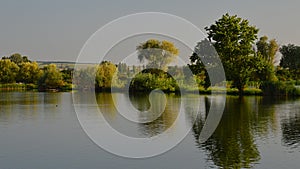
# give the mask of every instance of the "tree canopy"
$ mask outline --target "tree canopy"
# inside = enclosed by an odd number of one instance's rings
[[[97,66],[96,77],[96,89],[107,89],[111,88],[112,82],[113,80],[113,76],[117,70],[117,66],[110,62],[104,61],[99,65]]]
[[[40,90],[47,89],[57,89],[61,88],[64,84],[62,75],[61,73],[57,68],[55,64],[50,64],[44,67],[44,73],[42,77],[40,78],[39,82],[39,86]]]
[[[13,62],[8,59],[3,59],[1,60],[0,61],[0,82],[3,83],[11,83],[16,82],[16,78],[19,71],[19,67]]]
[[[298,80],[296,79],[300,79],[300,46],[298,46],[291,44],[287,44],[289,45],[283,45],[280,49],[280,51],[282,55],[282,57],[280,61],[280,65],[281,67],[289,69],[289,70],[291,74],[293,79]]]
[[[227,13],[209,27],[204,28],[208,34],[208,38],[214,46],[220,57],[224,67],[227,80],[232,81],[233,87],[237,87],[241,94],[243,91],[244,87],[249,80],[255,69],[253,66],[253,62],[254,52],[253,47],[254,42],[257,38],[258,29],[254,26],[249,25],[249,21],[238,17],[235,15],[231,16]]]
[[[20,67],[18,78],[17,78],[19,82],[25,83],[30,84],[28,83],[35,84],[36,84],[41,77],[42,75],[42,70],[40,70],[39,65],[38,66],[37,62],[22,62],[19,67]]]
[[[18,53],[15,53],[13,54],[9,57],[5,57],[5,56],[1,58],[4,59],[8,59],[15,63],[15,64],[19,65],[24,62],[31,62],[28,58],[27,56],[22,56],[22,55]]]
[[[145,60],[149,61],[148,62],[148,67],[162,69],[162,70],[166,70],[167,69],[167,65],[172,62],[179,53],[179,49],[175,47],[175,45],[171,42],[165,40],[161,41],[155,39],[151,39],[137,46],[138,56],[138,57],[141,62]]]
[[[283,45],[280,49],[280,53],[281,51],[282,57],[280,62],[280,66],[283,66],[281,67],[297,70],[295,69],[300,69],[300,46],[298,46],[291,44],[287,44],[289,45]]]
[[[256,44],[257,48],[257,53],[261,55],[266,60],[270,63],[273,64],[275,63],[275,58],[276,54],[279,49],[279,45],[277,43],[275,39],[270,39],[272,40],[268,41],[268,37],[266,36],[262,36]]]

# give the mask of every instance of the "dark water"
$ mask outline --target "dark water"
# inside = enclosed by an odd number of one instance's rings
[[[200,134],[212,102],[219,98],[208,96],[189,95],[185,96],[168,95],[166,108],[163,114],[159,116],[152,122],[141,124],[127,124],[119,114],[113,103],[126,104],[130,102],[136,109],[142,112],[149,109],[151,105],[147,97],[143,95],[136,95],[128,97],[121,93],[108,94],[96,94],[97,106],[112,127],[128,136],[144,138],[154,136],[171,128],[170,133],[174,135],[180,131],[183,126],[177,125],[172,127],[181,107],[184,111],[185,125],[193,128],[182,142],[169,151],[158,156],[144,159],[134,159],[119,157],[101,149],[86,135],[79,123],[73,106],[72,93],[48,93],[26,92],[0,92],[0,169],[32,169],[36,168],[43,169],[79,169],[84,168],[119,169],[152,169],[157,168],[166,169],[223,168],[283,168],[296,169],[300,168],[300,99],[256,97],[240,97],[227,96],[223,116],[217,128],[211,137],[204,144],[199,141]],[[87,105],[94,98],[87,94],[80,94],[82,99],[82,106]],[[200,112],[196,112],[192,107],[200,104]],[[89,113],[90,118],[97,117],[98,113]],[[200,101],[195,102],[186,98],[196,98]],[[151,117],[147,115],[140,118],[146,119]],[[192,125],[193,120],[197,123]],[[96,107],[91,106],[91,110]]]

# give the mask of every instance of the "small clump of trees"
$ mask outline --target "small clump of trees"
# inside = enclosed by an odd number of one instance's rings
[[[58,90],[71,89],[71,70],[64,69],[64,70],[59,71],[55,64],[51,64],[47,65],[42,68],[37,64],[39,63],[29,60],[27,56],[22,56],[17,53],[7,57],[3,57],[0,61],[0,83],[3,84],[20,84],[22,87],[24,83],[28,89],[37,89],[41,91],[50,90]],[[15,85],[16,89],[19,85]]]

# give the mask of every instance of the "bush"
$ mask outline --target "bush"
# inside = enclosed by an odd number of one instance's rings
[[[160,89],[166,92],[175,92],[179,90],[179,88],[175,79],[173,79],[168,73],[161,71],[163,72],[157,72],[157,70],[149,70],[137,74],[132,80],[130,84],[129,89],[132,91],[150,91],[156,89]]]
[[[271,82],[267,81],[269,82],[264,82],[262,83],[260,88],[261,88],[263,92],[263,95],[282,96],[293,96],[297,95],[298,92],[293,82],[283,82],[279,81],[275,82]]]

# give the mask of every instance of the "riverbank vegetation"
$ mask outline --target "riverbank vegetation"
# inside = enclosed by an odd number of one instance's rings
[[[197,43],[191,56],[185,56],[190,58],[190,64],[182,66],[167,66],[177,58],[180,52],[178,48],[171,42],[163,40],[150,39],[137,45],[138,60],[146,64],[128,66],[126,63],[114,63],[107,61],[102,62],[96,66],[92,65],[88,67],[74,70],[75,69],[67,67],[61,70],[54,64],[50,64],[42,66],[26,57],[19,54],[14,54],[9,57],[3,57],[0,61],[0,86],[1,90],[25,89],[44,91],[50,90],[61,91],[74,89],[82,90],[110,91],[115,88],[118,91],[126,90],[143,92],[153,90],[158,88],[166,92],[177,92],[182,90],[188,92],[198,91],[201,94],[208,94],[214,92],[225,93],[235,95],[283,95],[300,96],[300,75],[300,47],[293,44],[279,45],[275,39],[270,39],[266,36],[258,37],[259,29],[249,23],[250,22],[235,15],[224,14],[221,18],[211,25],[205,28],[208,36]],[[210,75],[215,69],[220,67],[224,69],[226,80],[212,83]],[[225,84],[226,88],[219,88]],[[197,85],[191,85],[194,81]]]

